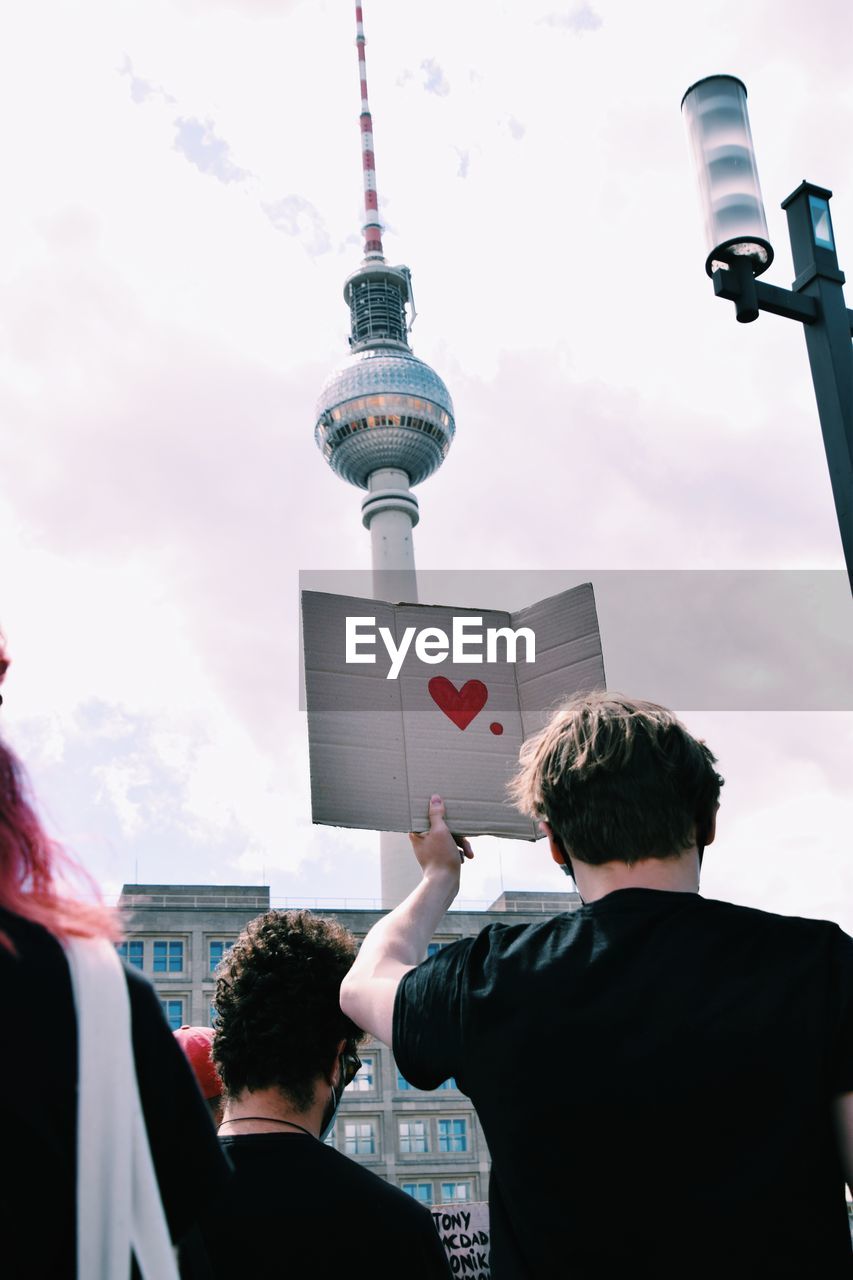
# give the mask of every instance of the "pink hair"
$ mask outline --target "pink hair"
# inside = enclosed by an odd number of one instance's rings
[[[97,888],[88,873],[45,832],[28,797],[29,786],[23,766],[8,746],[0,738],[0,906],[12,913],[43,926],[60,939],[68,936],[99,937],[117,940],[121,933],[115,912],[102,903]],[[65,882],[67,877],[80,879],[95,898],[90,902],[75,897]],[[0,637],[0,684],[9,665]],[[11,948],[10,940],[0,932],[0,944]]]

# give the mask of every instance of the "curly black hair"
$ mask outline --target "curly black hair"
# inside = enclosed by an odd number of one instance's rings
[[[339,1042],[344,1038],[353,1048],[363,1033],[339,1008],[340,986],[356,955],[356,939],[337,922],[306,911],[270,911],[252,920],[217,967],[214,1003],[217,1015],[212,1055],[229,1096],[277,1085],[301,1112],[311,1107],[317,1076],[331,1068]]]

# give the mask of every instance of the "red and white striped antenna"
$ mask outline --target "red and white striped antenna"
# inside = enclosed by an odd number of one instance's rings
[[[384,262],[384,258],[378,209],[372,122],[368,99],[362,5],[356,0],[357,45],[361,94],[360,126],[361,130],[365,217],[363,225],[365,260]]]

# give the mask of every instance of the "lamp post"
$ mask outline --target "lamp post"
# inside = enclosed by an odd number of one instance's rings
[[[749,323],[764,311],[799,321],[803,326],[847,571],[853,591],[853,314],[846,306],[843,290],[845,278],[838,265],[829,204],[832,192],[804,181],[781,203],[786,212],[796,278],[790,291],[757,279],[772,264],[773,252],[768,236],[747,111],[745,86],[734,76],[720,75],[699,80],[686,91],[681,103],[697,173],[704,214],[708,252],[706,266],[717,296],[734,301],[737,321]]]

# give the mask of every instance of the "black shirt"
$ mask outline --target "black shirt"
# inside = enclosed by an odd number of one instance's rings
[[[847,1276],[853,1274],[843,1175],[831,1125],[831,1099],[853,1089],[853,941],[832,923],[782,917],[682,893],[628,888],[538,925],[490,925],[478,936],[444,948],[404,977],[396,997],[393,1053],[410,1083],[429,1090],[451,1075],[476,1106],[491,1152],[492,1273],[496,1280],[559,1275],[574,1280],[607,1275],[681,1277]]]
[[[14,943],[15,953],[0,944],[0,1094],[3,1109],[0,1184],[0,1275],[30,1280],[71,1280],[76,1274],[76,1210],[75,1187],[77,1108],[77,1031],[70,976],[63,948],[46,929],[0,909],[0,930]],[[165,1020],[155,990],[137,970],[126,968],[131,1010],[133,1046],[140,1095],[152,1156],[172,1237],[177,1242],[191,1226],[207,1201],[229,1182],[227,1161],[223,1158],[208,1111],[185,1058]]]
[[[447,1280],[450,1274],[444,1250],[429,1213],[401,1190],[311,1136],[295,1132],[248,1134],[220,1140],[237,1172],[225,1199],[203,1220],[201,1232],[214,1275],[230,1280],[240,1277],[346,1280],[361,1275],[376,1280]]]

